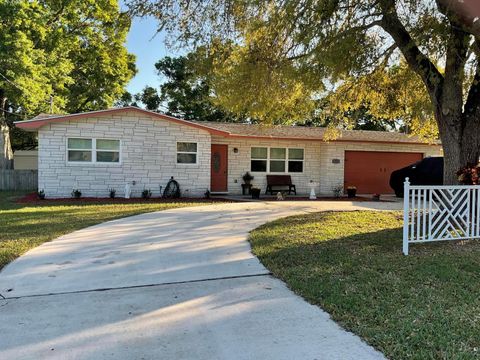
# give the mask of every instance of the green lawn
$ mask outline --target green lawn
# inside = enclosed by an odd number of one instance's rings
[[[480,243],[476,241],[451,243],[441,242],[433,244],[412,246],[408,258],[401,254],[402,218],[400,212],[363,212],[319,213],[292,217],[272,222],[253,231],[250,239],[254,252],[275,275],[283,280],[296,292],[312,303],[319,305],[331,314],[333,318],[345,328],[357,334],[392,359],[480,359]]]
[[[179,202],[161,203],[151,200],[138,203],[121,203],[120,199],[107,203],[97,204],[85,202],[81,200],[63,204],[45,202],[44,205],[15,204],[14,200],[23,194],[8,192],[0,192],[0,269],[26,251],[45,242],[67,233],[89,226],[110,220],[142,213],[182,207],[208,204],[208,202]]]

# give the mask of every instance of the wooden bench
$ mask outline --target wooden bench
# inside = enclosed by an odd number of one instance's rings
[[[293,191],[296,196],[296,188],[294,184],[292,184],[291,176],[289,175],[267,175],[267,186],[265,194],[269,194],[269,191],[272,196],[274,191],[274,187],[277,188],[281,187],[285,189],[285,187],[288,187],[288,193],[289,195]],[[277,191],[282,189],[276,189]]]

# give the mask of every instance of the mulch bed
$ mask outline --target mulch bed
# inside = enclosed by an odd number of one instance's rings
[[[68,198],[46,199],[43,200],[39,199],[36,193],[30,193],[20,198],[16,199],[15,203],[22,204],[42,205],[49,204],[66,204],[71,205],[80,203],[81,204],[87,203],[90,204],[109,204],[116,203],[120,204],[141,203],[187,203],[196,202],[194,203],[203,202],[207,203],[226,202],[233,202],[232,200],[228,200],[221,198],[213,198],[209,199],[203,198],[188,198],[184,197],[175,199],[170,199],[154,197],[148,199],[138,198],[132,198],[128,199],[122,198],[116,198],[112,199],[110,198],[88,197],[82,197],[78,199],[74,198]]]
[[[309,199],[309,197],[287,197],[282,201],[332,201],[365,202],[393,202],[395,201],[382,199],[378,200],[374,200],[373,198],[369,197],[361,196],[357,196],[353,198],[343,197],[323,197],[319,196],[314,200]],[[276,196],[261,196],[259,201],[277,201]]]
[[[207,203],[228,202],[240,202],[244,199],[240,198],[236,199],[217,197],[208,199],[204,198],[189,198],[185,197],[174,199],[170,199],[155,197],[149,199],[137,198],[132,198],[128,199],[122,198],[115,198],[83,197],[78,199],[74,198],[68,198],[48,199],[40,200],[36,193],[30,193],[14,201],[19,204],[43,205],[50,204],[66,204],[70,205],[77,204],[107,204],[116,203],[120,204],[137,203],[176,203],[203,202]],[[370,197],[358,196],[353,198],[343,197],[319,197],[315,200],[311,200],[307,197],[288,197],[288,195],[284,201],[337,201],[370,202],[392,202],[392,200],[375,200]],[[278,201],[276,196],[261,196],[259,201]],[[250,199],[249,197],[245,197],[245,199]]]

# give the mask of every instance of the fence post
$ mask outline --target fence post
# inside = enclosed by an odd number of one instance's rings
[[[408,235],[409,220],[409,216],[410,208],[409,210],[410,203],[409,205],[410,191],[410,185],[409,178],[407,177],[405,178],[404,187],[404,201],[403,205],[404,209],[404,213],[403,234],[403,253],[405,256],[408,255]]]

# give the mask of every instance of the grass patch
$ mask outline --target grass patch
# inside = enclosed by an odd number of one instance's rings
[[[78,201],[62,204],[47,202],[43,205],[18,204],[13,201],[24,194],[11,192],[0,192],[0,269],[7,264],[28,250],[45,242],[76,230],[110,220],[143,213],[189,206],[208,205],[208,202],[158,202],[122,203],[118,201],[113,201],[101,204]]]
[[[360,211],[320,213],[291,217],[267,224],[252,232],[250,238],[254,252],[272,273],[287,283],[291,289],[312,303],[319,305],[331,314],[332,318],[345,328],[359,335],[391,359],[480,359],[480,245],[479,241],[449,242],[410,246],[410,256],[406,257],[401,254],[402,230],[402,215],[398,212],[380,212]]]

